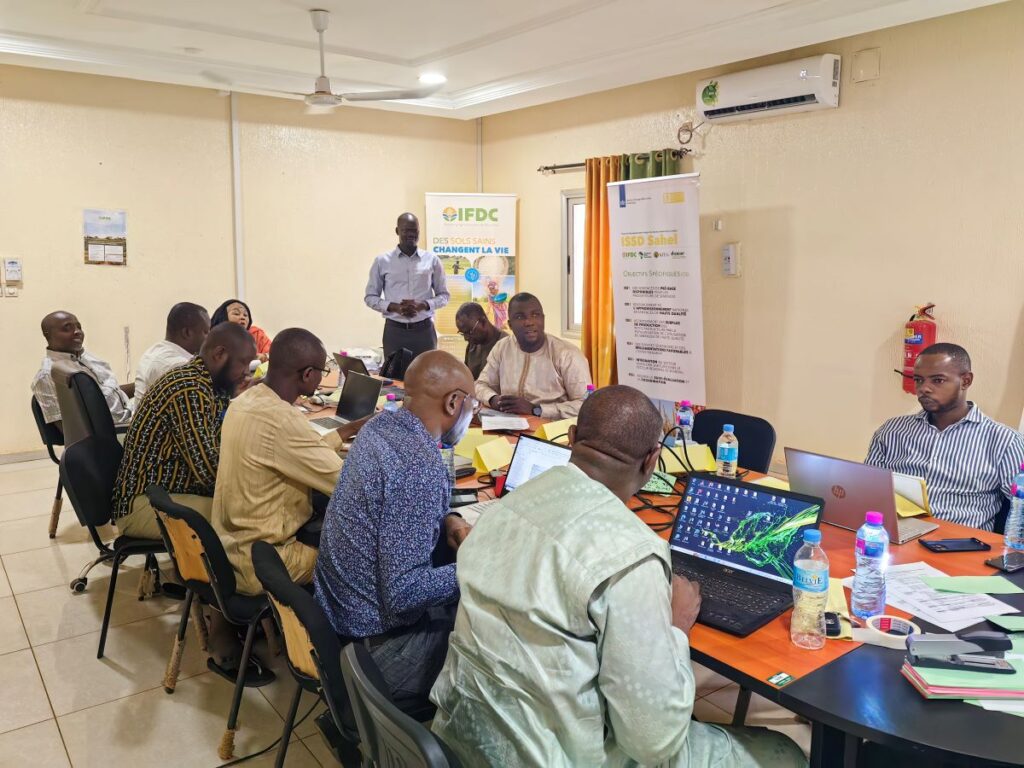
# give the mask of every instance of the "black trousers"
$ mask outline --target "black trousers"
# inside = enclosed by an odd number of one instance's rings
[[[424,352],[436,349],[437,345],[437,337],[434,323],[430,320],[425,321],[411,328],[407,328],[406,324],[387,319],[383,334],[383,351],[385,360],[395,351],[404,348],[409,349],[412,353],[414,358]]]

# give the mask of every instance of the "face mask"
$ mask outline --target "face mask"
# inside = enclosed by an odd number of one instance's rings
[[[441,435],[441,444],[448,446],[454,446],[464,438],[468,430],[473,415],[471,410],[467,411],[465,406],[468,396],[463,399],[457,419],[451,428]]]

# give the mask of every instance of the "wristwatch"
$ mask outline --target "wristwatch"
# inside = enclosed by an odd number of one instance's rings
[[[539,404],[532,407],[532,415],[535,417],[540,417],[542,414],[542,409]]]

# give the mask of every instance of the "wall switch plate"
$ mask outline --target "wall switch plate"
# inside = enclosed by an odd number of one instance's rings
[[[8,297],[18,297],[18,288],[13,286],[8,285],[5,289],[5,295]]]
[[[854,52],[851,74],[851,80],[855,83],[878,79],[880,76],[880,48],[872,48]]]
[[[722,271],[725,276],[740,276],[740,242],[726,243],[722,249]]]

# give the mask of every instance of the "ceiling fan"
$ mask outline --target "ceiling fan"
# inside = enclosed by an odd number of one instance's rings
[[[424,75],[420,77],[420,87],[414,88],[379,91],[346,93],[336,94],[332,92],[330,81],[325,72],[324,35],[329,23],[329,11],[314,8],[310,13],[313,26],[319,37],[320,74],[316,79],[313,92],[306,94],[293,94],[303,96],[305,102],[309,107],[329,110],[346,102],[400,100],[409,100],[425,98],[438,91],[445,82],[445,78],[440,75]]]

